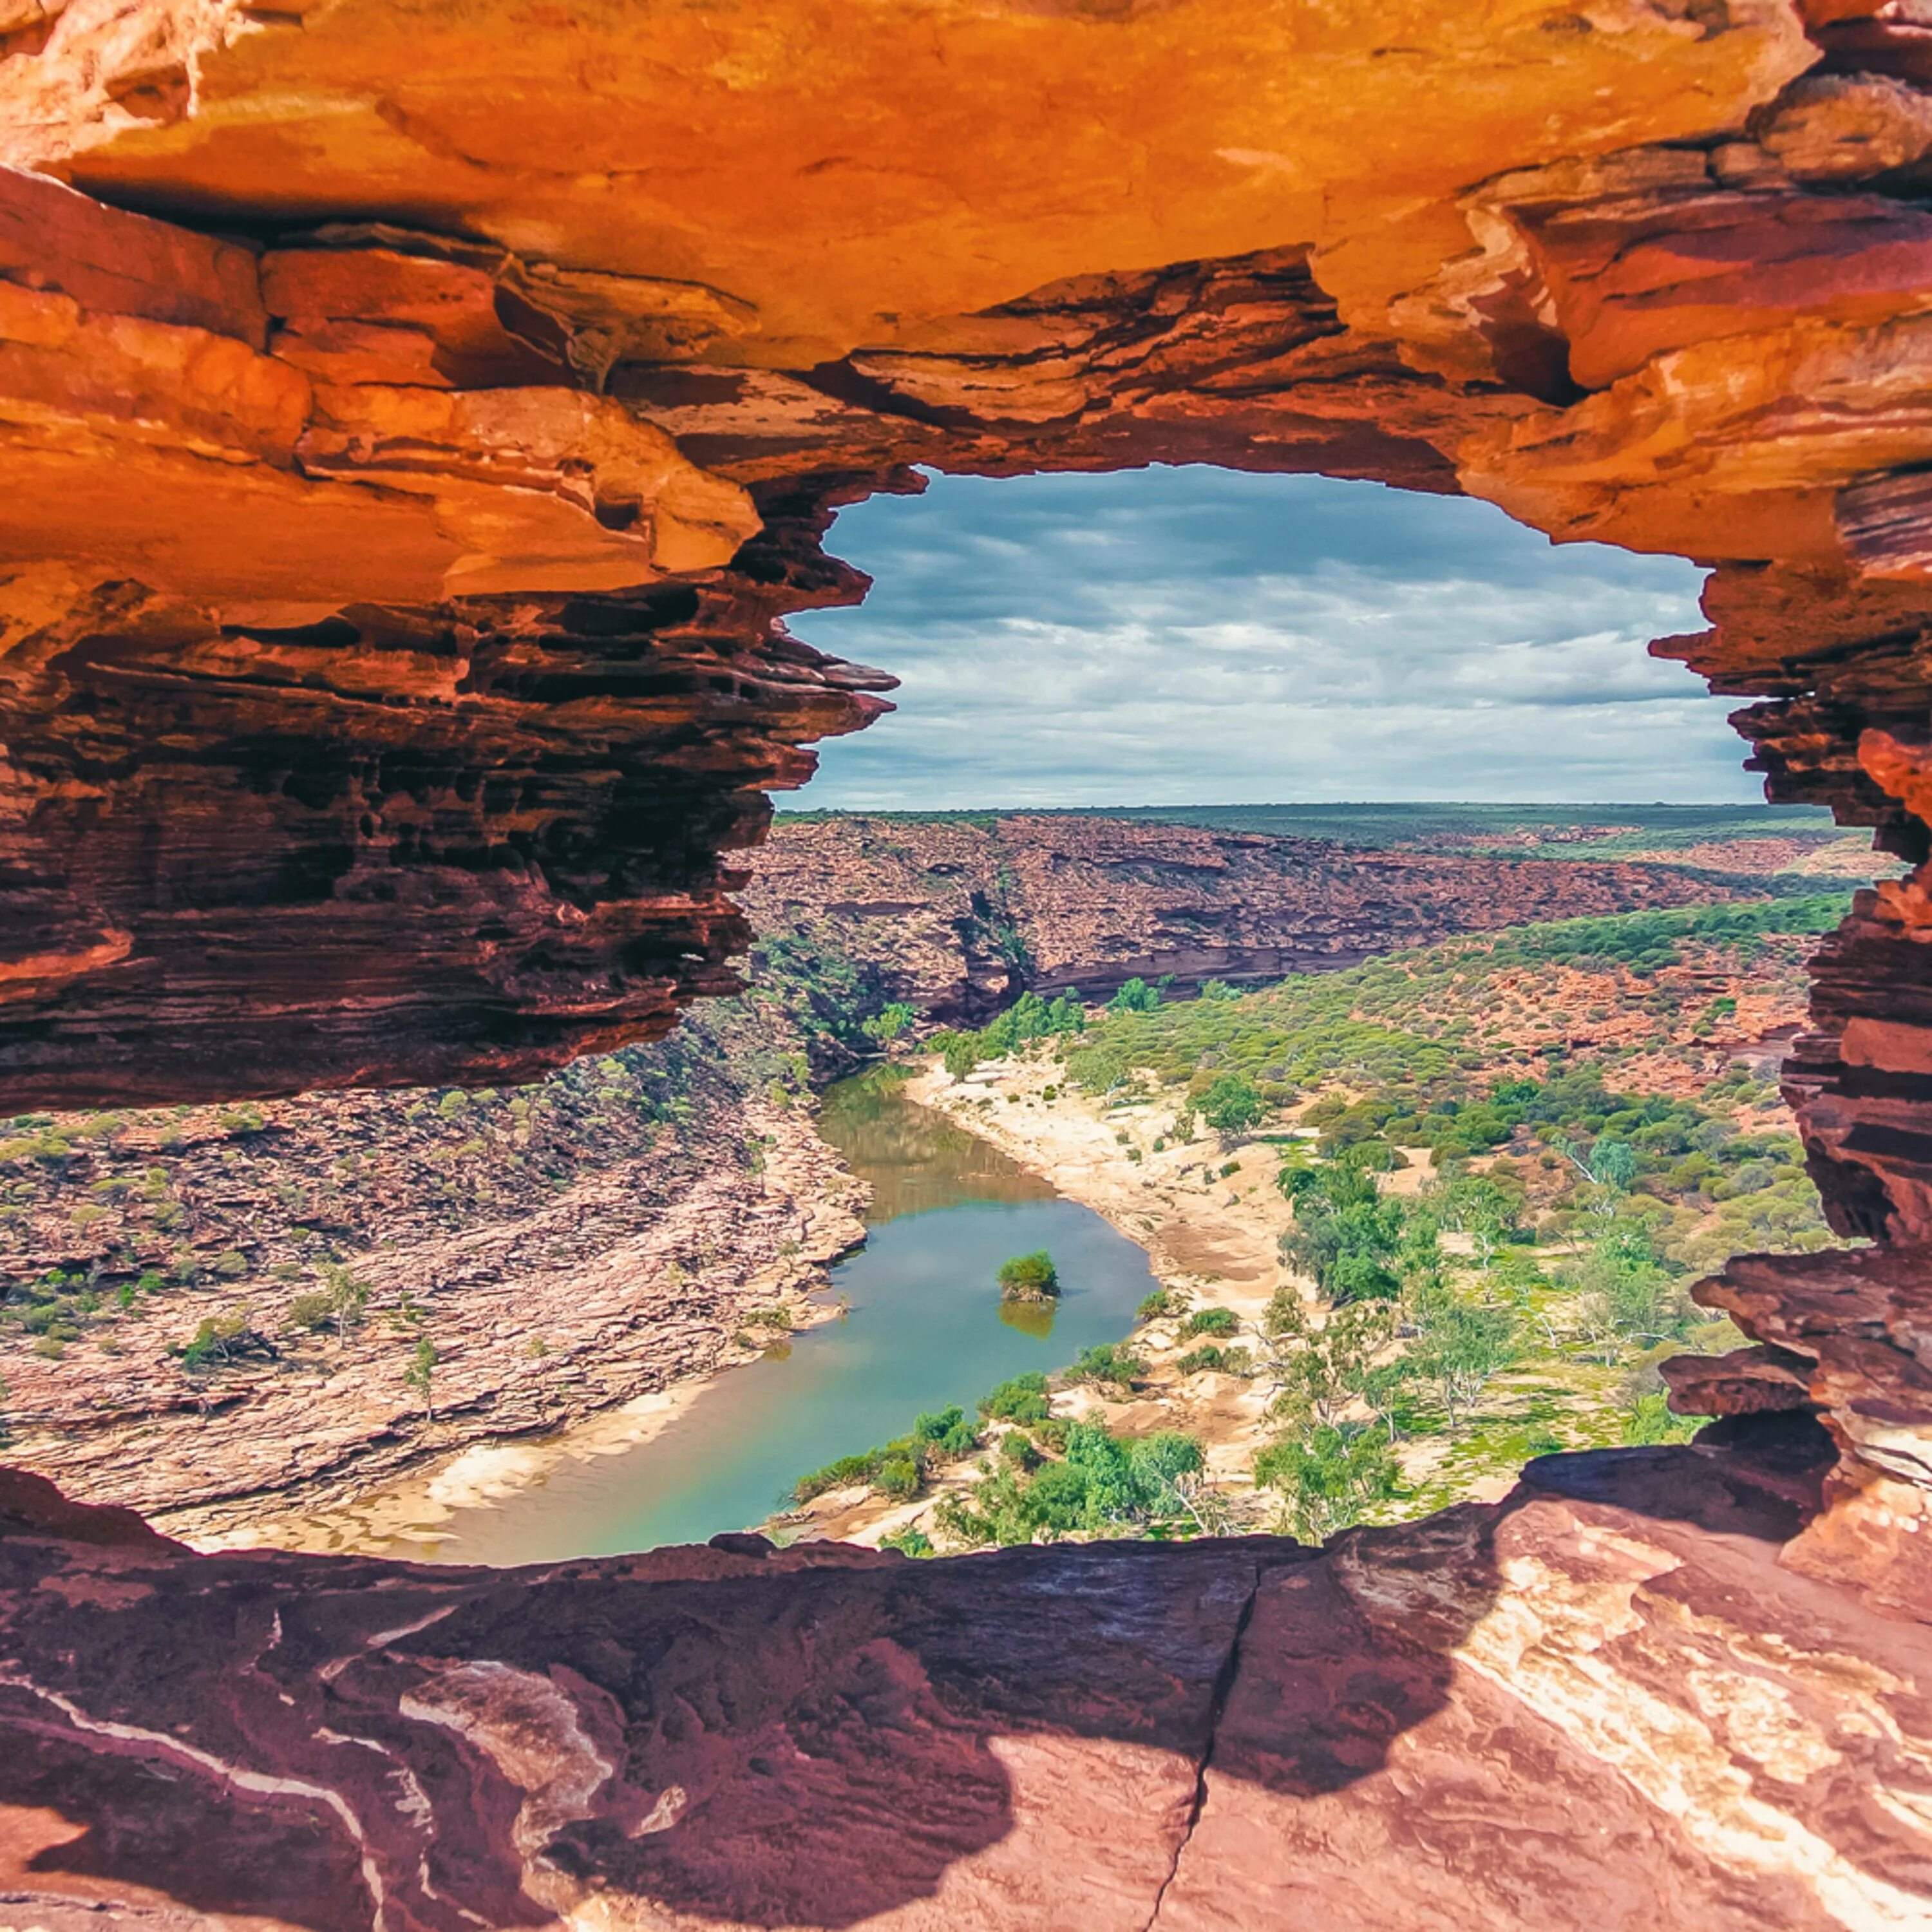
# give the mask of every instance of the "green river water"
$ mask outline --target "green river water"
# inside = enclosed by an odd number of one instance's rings
[[[765,1359],[722,1375],[665,1430],[632,1449],[556,1466],[546,1478],[500,1502],[456,1512],[430,1554],[442,1561],[508,1564],[620,1553],[704,1540],[767,1517],[802,1473],[905,1432],[918,1412],[972,1403],[997,1383],[1022,1371],[1063,1367],[1088,1346],[1125,1336],[1138,1301],[1156,1285],[1144,1252],[1090,1210],[1058,1196],[1048,1184],[877,1076],[863,1076],[830,1089],[822,1106],[820,1132],[874,1191],[866,1246],[832,1270],[832,1293],[848,1303],[842,1318],[801,1333]],[[994,1278],[1001,1260],[1043,1247],[1052,1252],[1064,1288],[1054,1308],[1002,1306]]]

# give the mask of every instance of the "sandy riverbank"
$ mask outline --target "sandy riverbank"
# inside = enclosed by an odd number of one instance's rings
[[[928,1066],[908,1082],[907,1097],[940,1112],[1099,1214],[1146,1251],[1156,1280],[1195,1309],[1224,1307],[1238,1318],[1239,1331],[1219,1340],[1262,1354],[1261,1317],[1279,1288],[1291,1287],[1312,1311],[1319,1306],[1312,1287],[1281,1263],[1278,1242],[1292,1223],[1292,1210],[1275,1185],[1279,1151],[1268,1142],[1226,1149],[1211,1132],[1174,1145],[1172,1100],[1110,1108],[1065,1085],[1064,1070],[1054,1060],[1018,1058],[982,1064],[963,1081]],[[1202,1442],[1208,1472],[1240,1527],[1264,1528],[1274,1516],[1272,1501],[1252,1488],[1252,1458],[1274,1431],[1264,1416],[1270,1391],[1265,1379],[1200,1370],[1183,1376],[1178,1364],[1202,1339],[1182,1335],[1180,1318],[1167,1315],[1136,1325],[1129,1344],[1150,1371],[1130,1401],[1108,1400],[1090,1387],[1066,1388],[1052,1397],[1056,1415],[1097,1421],[1129,1436],[1180,1429]],[[790,1533],[873,1544],[910,1526],[925,1524],[946,1491],[970,1484],[970,1466],[956,1466],[916,1501],[896,1504],[860,1488],[829,1492],[781,1526]]]
[[[566,1463],[621,1452],[666,1428],[720,1374],[754,1360],[784,1335],[836,1317],[825,1268],[862,1241],[865,1190],[802,1114],[757,1111],[754,1123],[764,1138],[764,1168],[748,1189],[742,1180],[694,1190],[611,1240],[592,1263],[472,1288],[443,1304],[436,1334],[461,1334],[476,1346],[451,1351],[451,1364],[480,1384],[474,1393],[450,1376],[434,1414],[410,1416],[410,1436],[379,1457],[365,1454],[368,1437],[396,1427],[394,1409],[380,1390],[332,1404],[310,1394],[310,1452],[322,1468],[279,1487],[271,1481],[218,1502],[152,1509],[157,1526],[201,1549],[262,1546],[359,1553],[437,1540],[437,1526],[457,1510],[502,1500]],[[566,1202],[575,1224],[593,1232],[598,1202]],[[299,1391],[269,1385],[285,1401]]]

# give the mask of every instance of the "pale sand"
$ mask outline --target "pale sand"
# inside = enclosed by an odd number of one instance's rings
[[[1312,1311],[1319,1307],[1312,1286],[1281,1263],[1276,1244],[1293,1222],[1291,1208],[1275,1185],[1278,1150],[1265,1142],[1224,1151],[1212,1133],[1154,1153],[1154,1140],[1172,1137],[1174,1101],[1106,1110],[1100,1102],[1065,1088],[1064,1070],[1051,1060],[1008,1060],[983,1066],[962,1082],[931,1066],[908,1084],[908,1097],[939,1111],[1102,1217],[1144,1250],[1160,1285],[1186,1292],[1191,1307],[1226,1307],[1240,1319],[1240,1330],[1220,1341],[1263,1354],[1258,1320],[1278,1287],[1292,1286]],[[1128,1402],[1107,1401],[1088,1387],[1061,1390],[1052,1400],[1057,1416],[1096,1420],[1130,1435],[1181,1429],[1202,1442],[1208,1468],[1242,1527],[1262,1527],[1274,1516],[1274,1502],[1252,1489],[1254,1454],[1275,1432],[1265,1418],[1269,1383],[1206,1371],[1181,1377],[1175,1364],[1203,1338],[1182,1338],[1177,1318],[1162,1317],[1136,1327],[1129,1344],[1152,1372]],[[938,1498],[978,1479],[968,1463],[944,1472],[926,1495],[895,1504],[861,1487],[831,1492],[774,1525],[782,1533],[872,1544],[910,1526],[925,1526]]]

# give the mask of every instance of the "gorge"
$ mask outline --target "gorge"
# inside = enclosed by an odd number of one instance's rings
[[[942,1562],[748,1544],[502,1574],[253,1552],[205,1557],[18,1472],[0,1493],[7,1892],[36,1925],[700,1925],[1912,1924],[1927,1918],[1926,1270],[1932,1231],[1926,383],[1932,18],[1909,0],[1550,0],[1369,8],[1189,0],[923,0],[910,7],[344,0],[21,0],[0,8],[0,1105],[9,1112],[270,1100],[308,1089],[503,1085],[663,1036],[750,943],[740,862],[820,740],[877,716],[890,680],[800,644],[782,619],[864,590],[820,545],[832,509],[936,468],[992,476],[1178,461],[1326,473],[1483,496],[1549,534],[1688,556],[1710,567],[1706,632],[1655,645],[1726,694],[1772,798],[1826,806],[1902,862],[1824,943],[1785,1084],[1832,1228],[1866,1250],[1735,1262],[1701,1292],[1753,1344],[1680,1380],[1715,1424],[1696,1444],[1540,1458],[1508,1498],[1310,1549],[1268,1539],[1022,1550]],[[1306,934],[1244,926],[1239,889],[1210,932],[1108,956],[1204,976],[1250,944],[1293,959]],[[962,1004],[994,992],[985,952],[944,963]]]

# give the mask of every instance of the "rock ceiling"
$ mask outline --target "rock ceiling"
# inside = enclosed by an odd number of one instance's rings
[[[1921,870],[1866,896],[1818,962],[1814,1022],[1790,1069],[1815,1171],[1839,1228],[1880,1241],[1870,1255],[1742,1264],[1708,1292],[1761,1346],[1676,1376],[1704,1409],[1821,1414],[1840,1459],[1774,1568],[1724,1515],[1656,1542],[1663,1504],[1614,1496],[1510,1506],[1502,1605],[1435,1643],[1429,1525],[1342,1564],[1371,1622],[1420,1589],[1400,1642],[1458,1684],[1428,1751],[1439,1822],[1483,1784],[1492,1849],[1531,1790],[1575,1796],[1562,1851],[1483,1922],[1578,1924],[1564,1873],[1595,1870],[1588,1923],[1925,1923],[1924,1606],[1932,1200],[1932,4],[1910,0],[0,0],[0,1108],[387,1081],[515,1078],[587,1048],[662,1030],[745,944],[728,866],[825,736],[863,727],[892,681],[790,639],[784,615],[863,594],[820,542],[838,505],[918,483],[910,465],[993,474],[1192,460],[1479,494],[1550,535],[1684,554],[1711,566],[1706,632],[1657,644],[1727,694],[1773,798],[1824,802]],[[479,1854],[489,1922],[541,1922],[652,1869],[651,1793],[606,1803],[531,1770],[552,1692],[621,1728],[628,1692],[591,1693],[612,1642],[590,1618],[578,1664],[518,1689],[488,1628],[448,1638],[430,1719],[370,1748],[431,1769],[436,1726],[473,1736]],[[194,1758],[165,1694],[122,1689],[120,1730],[86,1729],[65,1630],[32,1640],[54,1678],[4,1699],[56,1786],[93,1747],[242,1790],[324,1791],[344,1898],[388,1886],[393,1925],[472,1920],[419,1866],[385,1864],[314,1748],[232,1702]],[[1229,1682],[1257,1763],[1286,1723],[1324,1726],[1349,1780],[1394,1776],[1342,1708],[1228,1666],[1205,1690],[1200,1777],[1160,1803],[1216,1831],[1387,1834],[1284,1757],[1237,1804],[1205,1769]],[[64,1600],[96,1606],[244,1588],[152,1552],[68,1563]],[[1166,1924],[1257,1923],[1286,1904],[1219,1902],[1180,1834],[1151,1908]],[[844,1690],[859,1706],[922,1669],[910,1598],[853,1628],[882,1676]],[[730,1874],[674,1883],[682,1924],[790,1922],[790,1892],[740,1898]],[[182,1909],[276,1915],[272,1887],[163,1883]],[[1111,1870],[1048,1807],[1033,1826],[1043,1870]],[[1730,1743],[1652,1773],[1712,1714],[1702,1690],[1722,1654]],[[1586,1842],[1613,1808],[1562,1750],[1642,1798],[1610,1852]],[[114,1539],[80,1518],[27,1510],[22,1534],[79,1551]],[[384,1658],[406,1712],[415,1668],[350,1626],[303,1642]],[[1328,1892],[1333,1924],[1381,1924],[1388,1898]],[[1336,1624],[1280,1608],[1271,1658]],[[1817,1646],[1850,1660],[1836,1732]],[[928,1730],[962,1724],[956,1670]],[[672,1924],[600,1904],[584,1924]],[[1715,1816],[1691,1851],[1642,1850]],[[537,1856],[565,1828],[610,1844]],[[1039,1924],[1060,1908],[1006,1874]],[[1081,1733],[1065,1685],[1037,1694]]]

